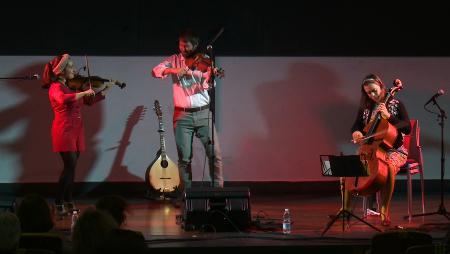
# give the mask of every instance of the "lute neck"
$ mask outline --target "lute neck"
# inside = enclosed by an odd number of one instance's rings
[[[162,120],[163,119],[159,119],[159,129],[158,131],[160,135],[160,145],[161,153],[164,157],[166,153],[165,142],[164,132],[165,132],[164,126]]]

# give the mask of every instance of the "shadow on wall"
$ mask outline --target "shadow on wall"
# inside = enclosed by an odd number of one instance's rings
[[[31,182],[56,182],[62,170],[62,162],[58,154],[52,151],[51,138],[51,127],[53,118],[53,114],[48,97],[48,90],[42,89],[40,81],[36,80],[11,80],[5,83],[8,87],[22,94],[25,99],[20,103],[1,112],[0,113],[0,131],[4,130],[12,126],[19,121],[26,121],[26,127],[21,135],[11,143],[6,144],[2,144],[2,148],[7,150],[19,156],[20,167],[16,169],[21,172],[20,176],[14,182],[20,183]],[[76,178],[78,181],[85,178],[97,159],[96,143],[94,137],[101,128],[102,120],[102,102],[91,107],[85,106],[83,110],[83,115],[85,127],[86,146],[86,150],[80,157],[79,163],[77,167]],[[10,75],[16,77],[29,75],[29,73],[42,73],[45,63],[38,63],[25,67]]]
[[[16,91],[22,95],[25,99],[19,103],[0,112],[0,131],[3,131],[15,125],[20,121],[24,121],[26,126],[18,138],[9,143],[5,143],[1,144],[2,148],[7,150],[15,155],[19,156],[19,167],[9,170],[18,170],[20,173],[17,179],[13,180],[15,182],[41,182],[56,181],[62,164],[59,160],[58,156],[52,152],[50,130],[53,116],[48,99],[48,91],[41,88],[41,83],[37,80],[8,80],[5,84],[12,90]],[[10,75],[13,77],[20,77],[28,75],[31,73],[42,73],[43,67],[46,63],[39,63],[27,66]]]
[[[259,107],[265,119],[265,124],[269,135],[265,137],[249,137],[241,141],[239,156],[235,163],[241,168],[247,169],[251,172],[259,172],[254,176],[257,180],[272,181],[283,181],[316,180],[322,178],[319,158],[319,154],[337,154],[341,143],[349,141],[351,136],[350,132],[357,110],[357,105],[354,105],[340,94],[340,81],[332,71],[317,63],[308,63],[298,62],[292,64],[285,79],[260,85],[256,88],[255,92]],[[355,89],[349,92],[359,96],[360,91],[357,83]]]
[[[128,167],[125,165],[123,165],[123,160],[126,154],[127,148],[130,144],[130,140],[133,132],[134,127],[137,125],[140,120],[142,120],[147,110],[143,105],[140,105],[135,107],[133,111],[129,115],[123,131],[121,139],[118,142],[119,146],[108,149],[109,150],[116,150],[116,154],[113,161],[110,171],[109,175],[106,179],[106,181],[127,182],[143,182],[142,179],[130,173]]]
[[[20,122],[24,122],[25,127],[20,129],[21,133],[17,133],[17,139],[0,143],[1,148],[18,157],[17,167],[9,169],[18,172],[16,179],[11,179],[11,183],[40,183],[57,182],[63,166],[60,156],[52,151],[51,130],[53,114],[48,97],[48,89],[42,89],[40,80],[6,80],[3,84],[20,95],[23,100],[12,106],[0,111],[0,132],[8,130]],[[100,153],[96,137],[103,127],[105,102],[102,101],[91,106],[83,105],[82,112],[85,130],[86,151],[81,154],[76,171],[76,182],[82,182],[86,179],[95,165]],[[129,173],[127,168],[122,163],[134,125],[139,121],[144,111],[143,106],[136,106],[135,110],[131,112],[128,121],[116,127],[124,129],[122,137],[117,137],[119,146],[112,149],[118,149],[110,169],[101,169],[110,171],[106,181],[129,181],[143,182],[141,179]],[[26,66],[14,73],[7,75],[13,77],[20,77],[35,73],[41,74],[46,63],[42,62]]]

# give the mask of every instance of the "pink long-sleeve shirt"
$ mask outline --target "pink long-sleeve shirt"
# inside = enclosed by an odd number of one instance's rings
[[[176,75],[172,75],[173,87],[173,99],[175,107],[192,108],[204,106],[209,104],[210,98],[207,91],[209,87],[207,80],[207,74],[197,70],[189,71],[187,76],[179,77]],[[158,78],[165,78],[169,75],[163,75],[164,70],[168,68],[187,68],[183,54],[176,54],[169,57],[153,68],[152,73],[153,77]]]

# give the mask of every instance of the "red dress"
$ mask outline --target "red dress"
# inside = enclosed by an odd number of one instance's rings
[[[85,150],[84,130],[81,112],[81,108],[84,103],[90,105],[104,98],[104,95],[97,94],[93,99],[87,100],[85,98],[76,100],[76,91],[70,89],[64,85],[58,82],[55,82],[51,84],[49,91],[49,100],[54,113],[54,118],[51,132],[53,148],[53,152],[76,152]]]

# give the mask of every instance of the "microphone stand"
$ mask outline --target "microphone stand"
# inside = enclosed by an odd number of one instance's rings
[[[219,37],[223,33],[224,29],[223,26],[207,46],[206,49],[211,60],[211,68],[210,79],[209,81],[212,85],[208,92],[210,99],[211,124],[211,138],[210,143],[212,148],[211,150],[212,154],[210,164],[210,172],[212,173],[211,178],[212,183],[212,187],[214,187],[215,175],[215,105],[215,75],[214,71],[215,67],[215,55],[213,51],[213,44]]]
[[[32,75],[34,76],[30,76],[16,77],[0,77],[0,80],[38,80],[39,78],[39,76],[37,75]]]
[[[210,163],[210,167],[212,167],[209,172],[212,172],[211,179],[212,183],[212,187],[216,187],[214,186],[215,176],[215,76],[214,72],[215,66],[215,55],[214,55],[212,46],[208,46],[207,49],[209,55],[211,60],[211,66],[210,81],[209,79],[210,84],[212,84],[210,89],[209,89],[208,93],[210,97],[210,101],[211,123],[211,138],[210,142],[212,149],[212,154]]]
[[[436,214],[445,216],[449,221],[450,219],[450,214],[446,209],[444,203],[444,175],[445,169],[444,171],[445,163],[445,157],[444,136],[444,122],[446,118],[447,118],[446,113],[439,105],[433,97],[432,101],[434,105],[436,105],[439,111],[438,118],[438,124],[440,125],[441,131],[441,169],[440,188],[441,186],[440,195],[440,204],[438,209],[436,212],[420,214],[412,215],[412,217],[435,215],[437,215]]]

